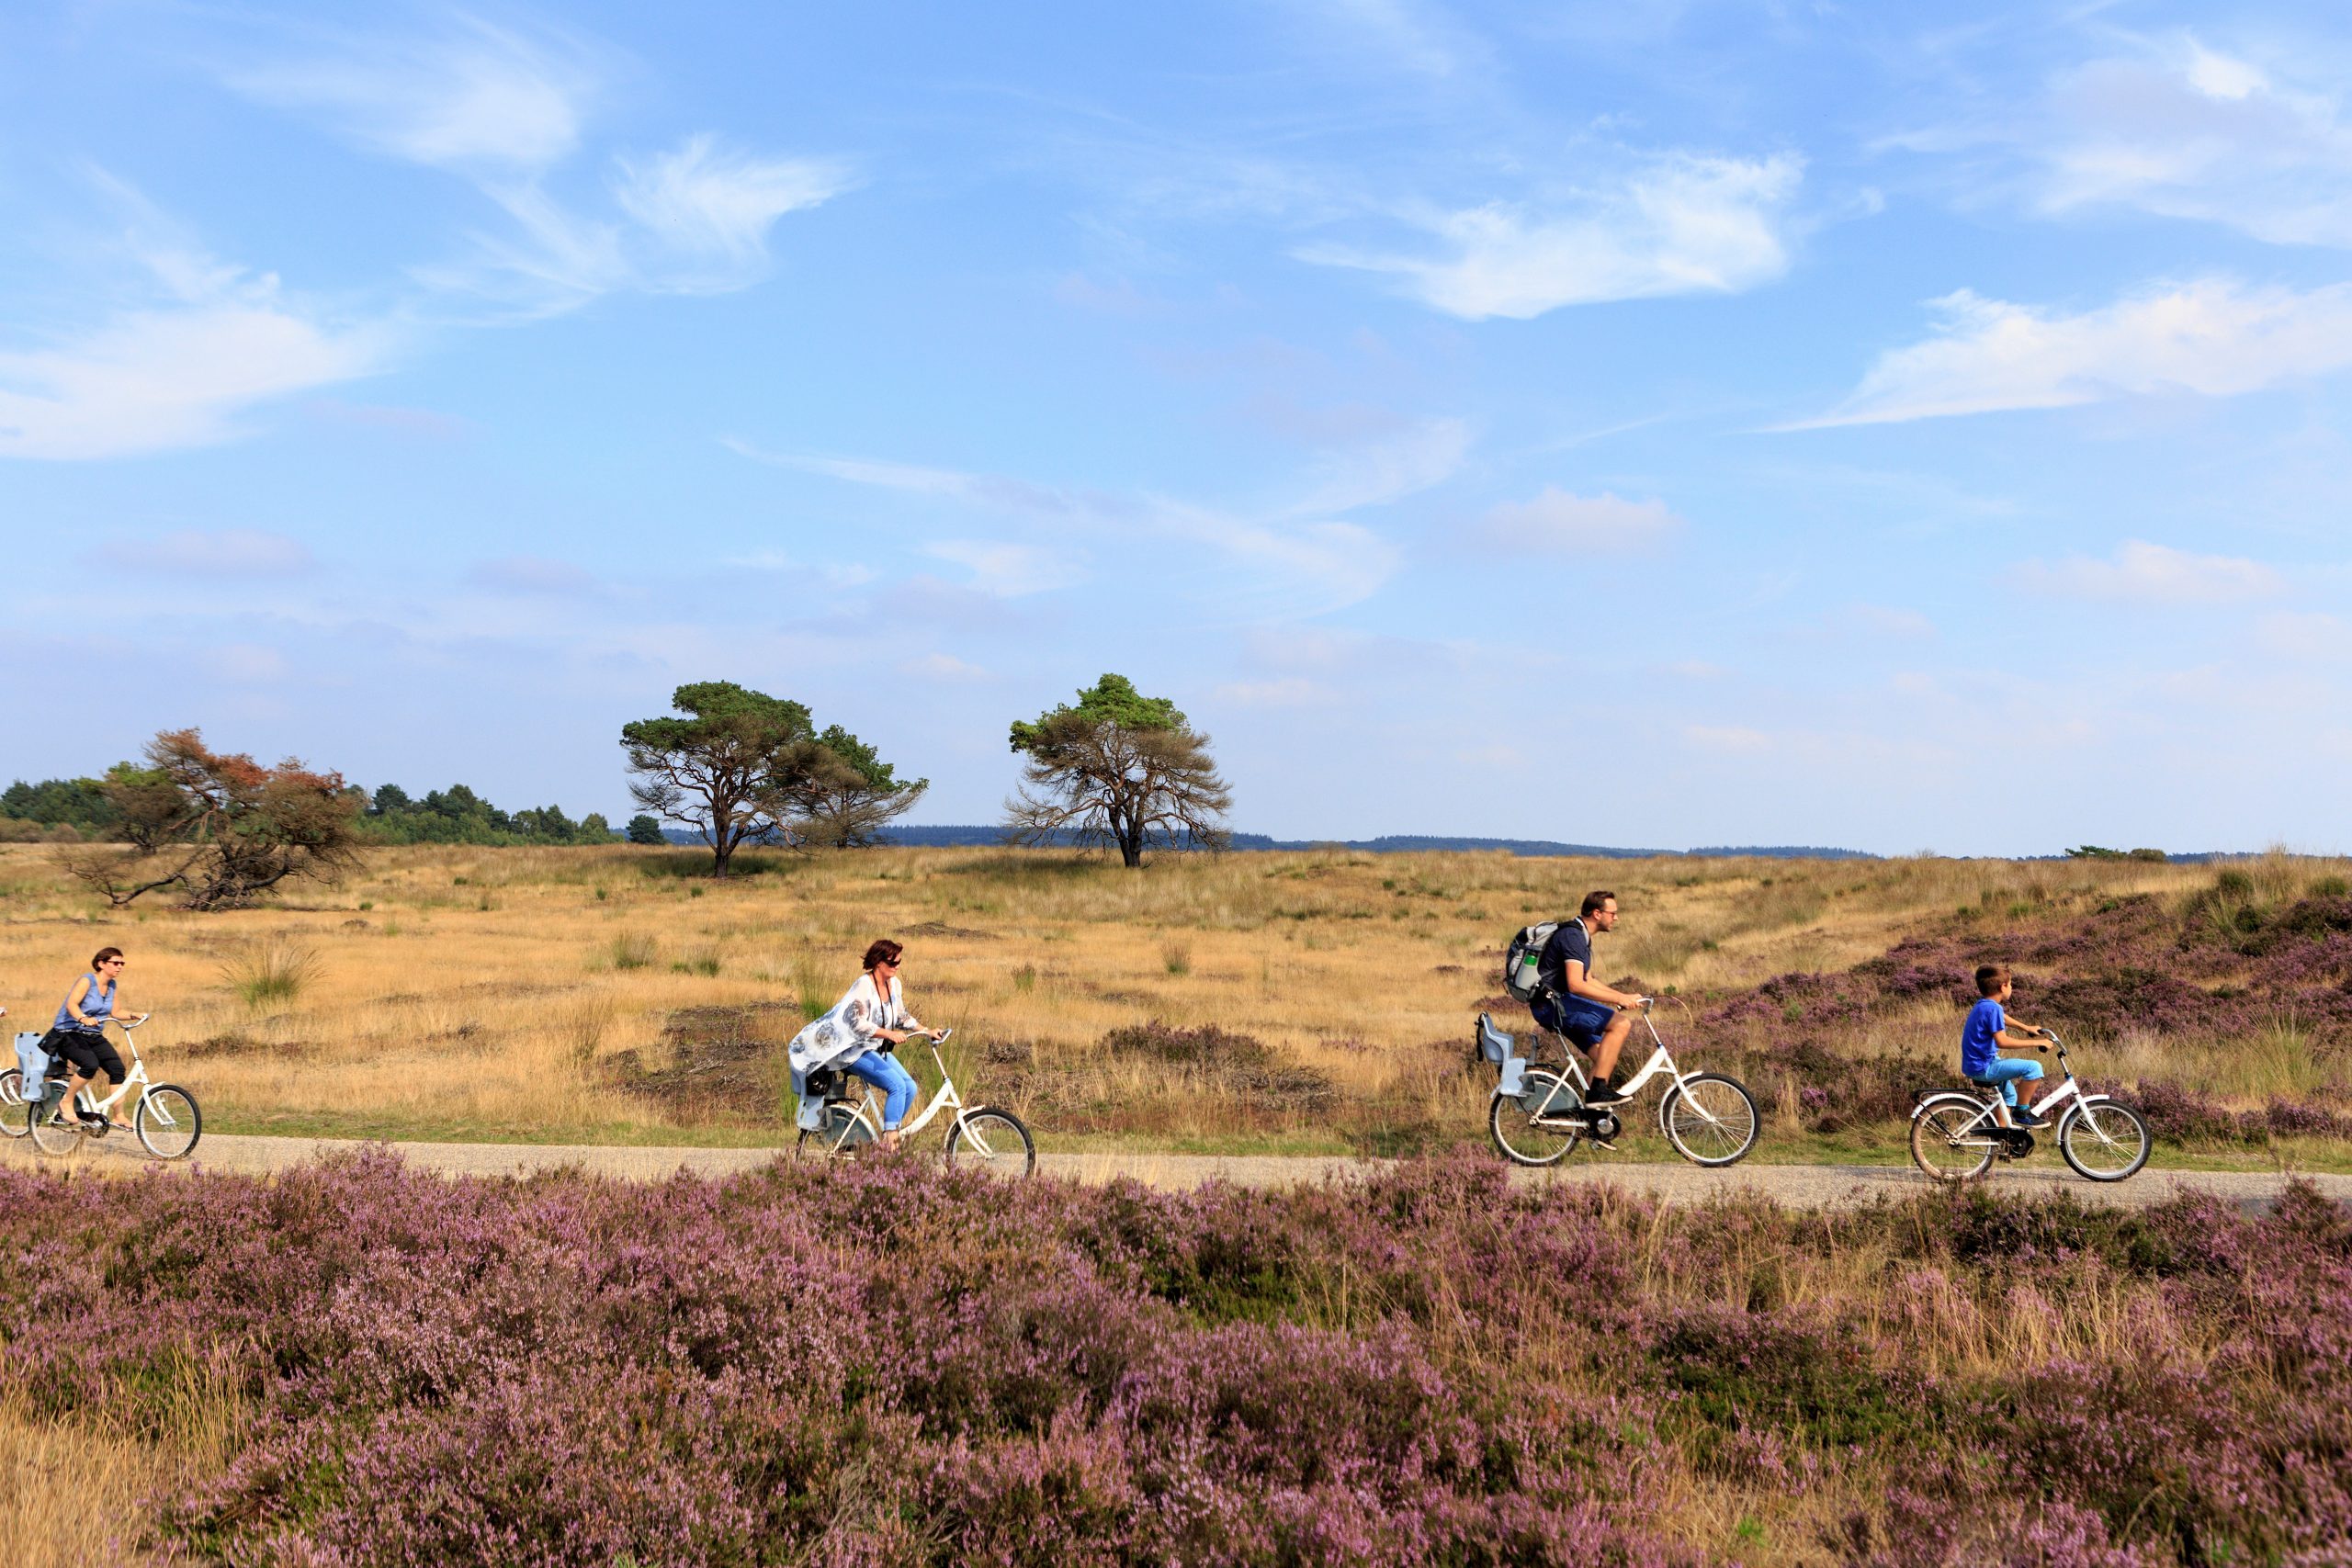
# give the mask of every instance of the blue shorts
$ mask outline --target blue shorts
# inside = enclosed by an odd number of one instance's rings
[[[1999,1086],[2005,1102],[2013,1107],[2018,1103],[2015,1083],[2019,1080],[2041,1080],[2045,1075],[2041,1062],[2021,1058],[1996,1058],[1982,1074],[1972,1076],[1972,1081],[1985,1087]]]
[[[1588,1051],[1596,1045],[1615,1017],[1617,1010],[1582,998],[1552,995],[1538,999],[1530,1006],[1537,1025],[1565,1036]]]

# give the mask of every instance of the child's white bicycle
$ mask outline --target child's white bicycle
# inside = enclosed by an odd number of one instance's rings
[[[151,1014],[133,1021],[117,1020],[134,1064],[125,1077],[104,1100],[96,1100],[85,1088],[74,1106],[64,1104],[68,1064],[53,1061],[47,1081],[28,1090],[17,1066],[0,1074],[0,1128],[11,1136],[28,1137],[35,1147],[51,1156],[74,1153],[85,1140],[103,1138],[118,1129],[111,1112],[136,1092],[131,1128],[149,1155],[159,1159],[181,1159],[192,1153],[201,1135],[201,1112],[192,1093],[178,1085],[152,1082],[133,1032]]]
[[[2036,1142],[2030,1128],[2002,1125],[1996,1112],[2003,1099],[1997,1088],[1981,1092],[1945,1090],[1924,1095],[1913,1111],[1909,1146],[1916,1164],[1931,1179],[1958,1185],[1983,1176],[1996,1157],[2016,1160],[2032,1153]],[[2045,1122],[2055,1113],[2055,1138],[2064,1159],[2079,1176],[2098,1182],[2119,1182],[2137,1173],[2148,1160],[2153,1146],[2146,1123],[2138,1112],[2106,1095],[2085,1092],[2072,1072],[2066,1047],[2052,1031],[2040,1032],[2055,1046],[2064,1081],[2058,1089],[2042,1096],[2030,1109]]]
[[[917,1134],[945,1109],[955,1111],[945,1143],[945,1157],[950,1164],[965,1164],[1014,1177],[1033,1175],[1036,1157],[1033,1135],[1017,1116],[1002,1108],[963,1103],[939,1050],[954,1030],[944,1031],[935,1041],[924,1036],[940,1071],[941,1085],[921,1115],[903,1122],[898,1131],[902,1138]],[[857,1099],[854,1085],[863,1084],[843,1067],[827,1067],[806,1076],[807,1097],[824,1101],[818,1128],[801,1131],[795,1151],[801,1156],[852,1156],[879,1141],[883,1110],[870,1084]]]
[[[1499,1070],[1489,1115],[1491,1139],[1503,1156],[1523,1166],[1549,1166],[1561,1160],[1587,1137],[1611,1142],[1622,1128],[1614,1107],[1586,1107],[1582,1100],[1589,1081],[1573,1052],[1566,1052],[1565,1073],[1536,1067],[1515,1053],[1512,1037],[1495,1029],[1489,1017],[1482,1013],[1478,1021],[1480,1053]],[[1671,1084],[1657,1108],[1659,1127],[1675,1151],[1690,1163],[1706,1168],[1729,1167],[1748,1154],[1758,1137],[1758,1119],[1753,1096],[1738,1080],[1718,1072],[1684,1073],[1679,1068],[1645,1006],[1639,1016],[1653,1038],[1653,1055],[1621,1089],[1627,1103],[1655,1078],[1662,1077]]]

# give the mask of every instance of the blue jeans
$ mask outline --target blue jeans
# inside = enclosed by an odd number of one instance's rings
[[[894,1056],[876,1051],[869,1051],[848,1065],[846,1070],[885,1091],[884,1131],[895,1131],[912,1104],[918,1087],[913,1077]]]
[[[2015,1084],[2018,1080],[2041,1080],[2044,1076],[2043,1066],[2037,1061],[2017,1058],[2003,1058],[1994,1061],[1985,1071],[1972,1080],[1984,1085],[1999,1085],[2005,1103],[2013,1108],[2018,1103]]]

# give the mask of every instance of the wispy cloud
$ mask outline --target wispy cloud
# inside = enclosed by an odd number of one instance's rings
[[[1085,580],[1085,568],[1065,552],[1016,543],[990,540],[959,539],[939,541],[924,547],[925,554],[963,566],[968,573],[970,587],[996,597],[1020,597],[1071,585]]]
[[[1341,519],[1302,516],[1294,502],[1242,511],[1147,493],[1130,494],[1041,485],[1025,479],[867,459],[768,452],[739,438],[724,437],[721,444],[751,460],[876,488],[955,500],[1014,517],[1050,533],[1069,547],[1097,541],[1185,546],[1216,562],[1251,573],[1271,614],[1302,615],[1357,603],[1378,590],[1395,570],[1400,555],[1392,543],[1366,527]],[[1236,604],[1229,593],[1219,594],[1230,608]]]
[[[1636,501],[1623,499],[1611,492],[1587,498],[1548,485],[1528,502],[1499,503],[1487,513],[1479,531],[1486,538],[1519,549],[1570,553],[1597,551],[1629,552],[1654,548],[1679,533],[1686,524],[1662,502],[1655,499]]]
[[[2057,595],[2140,604],[2227,604],[2272,597],[2283,589],[2283,579],[2276,569],[2250,558],[2194,554],[2136,539],[2123,543],[2109,559],[2076,557],[2052,562],[2029,561],[2020,568],[2020,580],[2030,588]]]
[[[479,173],[537,173],[572,153],[602,76],[589,51],[574,40],[548,35],[531,36],[458,13],[437,36],[390,35],[315,39],[278,59],[235,63],[223,73],[229,85],[255,101],[315,116],[359,145],[408,162]]]
[[[1333,514],[1393,502],[1441,484],[1458,471],[1475,438],[1466,421],[1441,418],[1416,423],[1359,441],[1323,449],[1314,461],[1318,479],[1306,495],[1287,509],[1295,515]]]
[[[94,325],[51,327],[53,347],[0,353],[0,457],[85,460],[213,445],[243,433],[241,415],[272,400],[372,375],[389,363],[395,336],[383,321],[347,321],[284,290],[277,276],[253,273],[207,255],[128,188],[102,175],[100,184],[134,210],[136,225],[125,247],[147,277],[139,302],[103,310]]]
[[[2047,124],[2035,127],[2025,150],[2037,166],[2031,187],[2036,204],[2049,213],[2107,205],[2224,224],[2271,243],[2352,247],[2352,133],[2340,79],[2289,56],[2261,61],[2211,46],[2192,33],[2127,40],[2127,51],[2089,62],[2057,80],[2049,97]]]
[[[827,159],[763,157],[720,148],[707,134],[689,138],[678,150],[642,160],[621,159],[615,194],[621,207],[675,254],[724,267],[724,277],[765,264],[767,231],[785,214],[821,203],[847,187],[852,179],[844,164]]]
[[[1849,398],[1825,414],[1779,427],[1793,429],[1886,423],[1999,411],[2076,406],[2120,396],[2188,392],[2218,397],[2251,392],[2291,378],[2326,374],[2352,366],[2352,286],[2335,285],[2302,291],[2281,288],[2247,288],[2223,278],[2154,288],[2106,306],[2070,315],[1960,291],[1930,303],[1941,321],[1933,337],[1882,355]]]
[[[727,147],[709,132],[688,136],[670,152],[614,153],[602,201],[583,203],[557,195],[558,171],[582,150],[609,62],[601,45],[548,31],[525,32],[459,13],[430,35],[308,35],[282,59],[231,66],[223,80],[250,98],[317,118],[344,138],[381,155],[447,171],[469,181],[504,215],[506,224],[471,233],[469,255],[415,270],[426,286],[485,297],[531,315],[565,310],[615,290],[711,294],[746,288],[767,275],[769,231],[784,215],[823,203],[854,183],[847,165],[834,159],[764,154]]]
[[[1439,242],[1437,254],[1417,255],[1325,245],[1296,253],[1310,263],[1374,271],[1398,277],[1408,292],[1436,310],[1467,320],[1535,317],[1565,306],[1689,293],[1739,292],[1780,277],[1790,262],[1787,209],[1802,180],[1803,161],[1790,154],[1747,159],[1675,154],[1650,159],[1616,180],[1574,189],[1556,200],[1488,204],[1459,210],[1399,214]]]

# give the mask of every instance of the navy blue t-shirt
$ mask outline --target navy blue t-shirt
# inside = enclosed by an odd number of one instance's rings
[[[1572,960],[1582,964],[1587,977],[1591,978],[1592,952],[1590,935],[1579,919],[1571,919],[1561,924],[1548,940],[1539,958],[1539,983],[1554,994],[1564,997],[1571,996],[1566,976],[1566,964]]]

